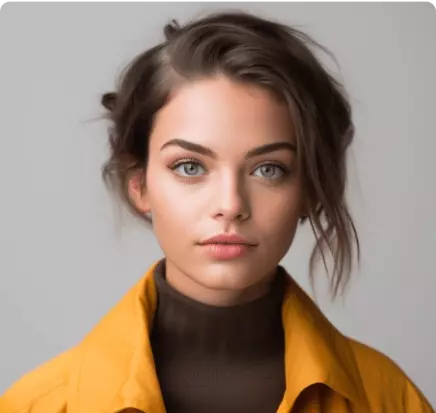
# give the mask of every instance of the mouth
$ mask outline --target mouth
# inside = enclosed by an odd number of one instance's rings
[[[202,247],[202,250],[208,257],[219,261],[230,260],[247,256],[258,245],[242,235],[235,233],[222,233],[204,240],[198,244]]]

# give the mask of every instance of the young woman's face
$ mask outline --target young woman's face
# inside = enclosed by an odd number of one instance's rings
[[[220,305],[228,305],[253,299],[262,294],[275,272],[276,267],[291,245],[302,210],[303,199],[292,124],[287,108],[276,101],[266,90],[236,83],[222,77],[188,83],[177,91],[157,115],[150,140],[145,193],[141,196],[131,180],[130,193],[140,210],[152,212],[153,228],[167,261],[167,280],[180,291],[200,301]],[[210,238],[221,234],[235,234],[243,238],[251,246],[202,245]]]

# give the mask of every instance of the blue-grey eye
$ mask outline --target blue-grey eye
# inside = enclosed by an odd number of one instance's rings
[[[285,172],[283,168],[278,165],[274,164],[265,164],[260,166],[255,170],[257,171],[261,171],[261,175],[260,176],[267,179],[274,179],[279,178],[283,176]]]
[[[199,170],[203,169],[200,164],[199,164],[195,162],[183,162],[174,167],[174,170],[177,170],[180,175],[185,176],[198,176],[198,174]]]

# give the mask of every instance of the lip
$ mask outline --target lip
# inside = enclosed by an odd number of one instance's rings
[[[212,243],[201,245],[204,252],[211,258],[215,260],[230,260],[243,257],[250,253],[254,248],[254,246],[250,246],[246,244],[234,244]]]
[[[256,244],[251,242],[242,236],[235,234],[227,234],[223,233],[209,238],[199,243],[201,245],[219,244],[226,245],[236,245],[251,246],[255,246]]]
[[[213,259],[220,260],[230,260],[242,257],[250,253],[257,244],[251,242],[241,235],[224,233],[209,238],[199,243],[204,249],[207,255]]]

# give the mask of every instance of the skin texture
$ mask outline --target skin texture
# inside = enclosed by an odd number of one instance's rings
[[[251,301],[266,293],[275,273],[277,265],[291,246],[303,209],[303,194],[298,166],[291,118],[286,106],[280,103],[267,91],[255,86],[237,83],[224,77],[217,77],[186,83],[175,91],[165,106],[157,113],[149,144],[149,158],[145,178],[145,189],[141,191],[139,173],[129,180],[129,194],[140,212],[151,212],[154,232],[167,260],[167,281],[179,292],[200,302],[217,306],[231,306]],[[211,258],[198,243],[221,233],[237,233],[256,245],[244,256],[224,261]],[[207,147],[214,153],[213,157],[167,143],[175,139],[180,139]],[[295,149],[283,148],[248,158],[247,153],[257,147],[284,142]]]

